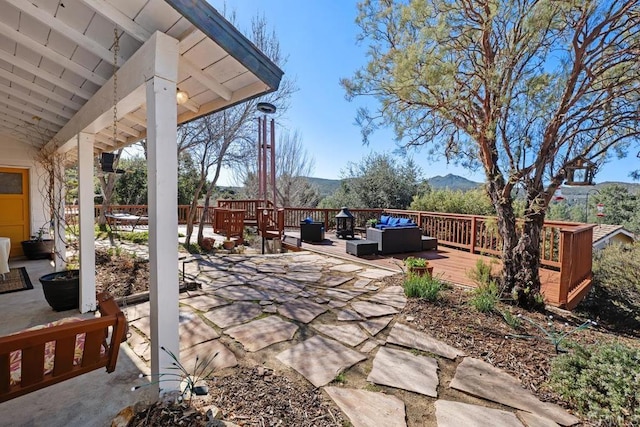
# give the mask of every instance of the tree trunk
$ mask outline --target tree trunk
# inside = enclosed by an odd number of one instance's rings
[[[187,218],[185,240],[185,247],[189,249],[191,237],[193,232],[193,227],[196,217],[198,200],[203,186],[206,180],[206,175],[205,177],[201,177],[199,182],[194,193],[192,201],[189,209],[187,213]]]

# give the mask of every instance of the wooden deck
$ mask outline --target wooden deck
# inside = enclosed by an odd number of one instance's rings
[[[374,255],[359,257],[346,253],[346,240],[338,239],[328,233],[324,242],[315,244],[302,242],[301,249],[322,254],[333,256],[343,259],[367,264],[371,266],[402,272],[403,260],[409,256],[423,257],[429,260],[430,266],[434,267],[434,275],[441,278],[448,283],[470,287],[476,286],[468,276],[468,271],[473,269],[478,259],[482,259],[487,263],[491,263],[496,274],[501,268],[501,261],[495,258],[467,252],[439,245],[437,251],[433,250],[409,253],[396,254],[384,256]],[[540,269],[540,273],[543,295],[546,289],[556,289],[560,281],[560,272],[547,269]],[[299,231],[287,231],[285,234],[299,238]]]

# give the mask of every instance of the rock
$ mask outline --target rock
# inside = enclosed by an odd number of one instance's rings
[[[111,423],[111,427],[127,427],[130,421],[132,420],[136,413],[132,406],[128,406],[119,412],[117,416],[113,419]]]
[[[202,408],[202,412],[205,412],[207,417],[208,421],[218,420],[222,419],[223,415],[222,411],[217,406],[213,405],[209,405],[209,406]]]

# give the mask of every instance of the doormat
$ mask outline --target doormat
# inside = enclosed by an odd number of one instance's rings
[[[4,275],[4,280],[2,279],[2,275],[0,275],[0,294],[20,291],[29,289],[33,289],[33,286],[28,275],[25,267],[18,268],[14,268],[10,269],[10,272]]]

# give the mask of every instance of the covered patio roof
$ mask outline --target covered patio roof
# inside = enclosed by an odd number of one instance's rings
[[[190,95],[188,101],[177,108],[179,124],[277,89],[283,72],[205,1],[165,0],[0,0],[0,148],[5,137],[39,148],[53,146],[75,158],[75,136],[82,131],[95,134],[94,153],[113,150],[145,138],[147,132],[145,91],[126,81],[132,77],[119,73],[117,86],[117,133],[113,141],[113,69],[121,69],[157,31],[178,40],[179,57],[177,87]],[[118,55],[114,57],[115,38],[114,27],[118,37]]]

